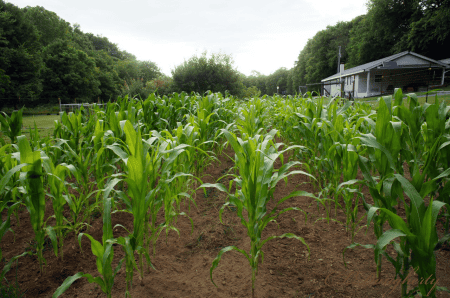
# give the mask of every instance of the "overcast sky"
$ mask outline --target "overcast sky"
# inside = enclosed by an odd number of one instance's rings
[[[111,1],[97,0],[11,0],[10,3],[22,8],[28,6],[41,6],[50,11],[54,12],[72,25],[78,23],[82,31],[104,36],[124,50],[135,55],[138,60],[149,60],[155,62],[165,74],[171,75],[171,70],[195,54],[199,55],[205,51],[209,53],[223,53],[232,55],[237,70],[249,76],[253,69],[267,75],[282,67],[291,68],[308,40],[321,30],[340,21],[349,21],[358,16],[367,12],[366,0],[280,0],[276,1],[260,0],[166,0],[162,1],[150,0],[115,0]]]

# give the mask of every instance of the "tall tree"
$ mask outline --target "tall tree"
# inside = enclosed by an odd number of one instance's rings
[[[39,33],[40,37],[39,39],[40,43],[44,46],[48,45],[57,39],[64,39],[69,37],[73,29],[70,24],[61,18],[55,13],[47,10],[43,7],[39,6],[33,7],[28,6],[23,9],[25,16],[35,27]]]
[[[423,15],[419,7],[419,0],[369,0],[367,5],[368,7],[368,12],[363,21],[357,24],[351,31],[351,40],[349,46],[349,51],[350,57],[349,62],[350,66],[355,66],[379,59],[406,50],[411,50],[407,43],[408,34],[411,29],[411,23],[419,20]]]
[[[201,93],[208,91],[225,93],[227,91],[234,95],[238,95],[242,94],[244,87],[243,83],[238,71],[233,66],[234,63],[231,56],[224,54],[213,54],[208,59],[206,51],[200,56],[193,55],[189,60],[178,66],[172,71],[173,83],[176,91],[185,91],[189,92],[193,91]]]
[[[2,75],[1,85],[0,89],[5,91],[1,93],[0,108],[4,105],[19,105],[31,102],[36,101],[41,91],[41,81],[39,77],[40,72],[43,65],[40,54],[41,46],[39,42],[39,35],[36,29],[24,15],[23,11],[15,5],[0,0],[0,68]]]
[[[337,72],[338,54],[339,45],[341,48],[341,63],[346,63],[348,59],[349,55],[347,48],[350,41],[350,32],[354,27],[359,25],[363,18],[360,16],[349,22],[339,22],[333,26],[329,26],[324,30],[317,32],[313,38],[308,40],[306,45],[299,55],[298,60],[294,68],[291,76],[292,80],[292,89],[298,90],[298,86],[303,86],[307,84],[318,83],[323,79],[336,73]],[[319,89],[319,85],[307,89]]]
[[[273,73],[271,75],[267,76],[265,86],[266,84],[266,94],[270,95],[277,94],[278,91],[281,94],[286,91],[287,91],[287,85],[288,85],[287,81],[289,73],[289,71],[285,67],[281,67]],[[279,87],[279,89],[276,88]]]
[[[101,92],[99,98],[103,101],[108,101],[117,98],[120,94],[120,88],[123,82],[119,77],[115,67],[117,63],[117,59],[116,59],[111,56],[104,50],[97,51],[93,51],[91,54],[95,61],[97,78],[100,83],[99,88]]]
[[[243,84],[247,87],[249,87],[253,86],[257,87],[261,94],[267,94],[266,83],[267,76],[264,75],[257,71],[253,70],[252,69],[251,75],[246,77],[245,78],[245,74],[243,78]]]
[[[450,49],[450,0],[425,0],[418,3],[423,16],[419,20],[412,22],[410,26],[411,28],[407,36],[406,44],[404,47],[429,57],[436,59],[450,58],[450,53],[448,49]]]
[[[149,61],[139,61],[138,65],[139,71],[139,75],[143,80],[144,82],[148,82],[156,78],[162,74],[159,68],[156,64],[156,63]]]
[[[93,46],[96,51],[100,51],[102,50],[106,52],[109,55],[118,59],[123,60],[124,56],[122,52],[117,45],[109,41],[107,37],[104,37],[99,35],[95,35],[91,33],[87,33],[86,35],[88,39],[92,42]]]
[[[96,99],[101,92],[99,88],[100,84],[98,77],[98,70],[96,69],[95,60],[82,51],[75,48],[72,43],[66,40],[57,40],[44,49],[43,54],[45,65],[42,75],[44,82],[43,96],[50,102],[57,103],[59,97],[63,103],[73,102],[75,98],[78,101],[91,101]]]

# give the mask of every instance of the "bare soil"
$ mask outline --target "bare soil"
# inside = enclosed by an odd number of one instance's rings
[[[343,251],[351,242],[351,235],[345,231],[345,213],[338,208],[335,216],[334,203],[331,207],[331,221],[321,220],[326,214],[323,207],[318,208],[313,198],[297,197],[282,203],[282,208],[296,206],[305,211],[307,215],[299,211],[290,211],[282,214],[276,222],[270,222],[262,234],[262,240],[271,235],[281,235],[288,232],[304,238],[310,249],[309,259],[307,247],[295,239],[273,239],[263,247],[264,261],[260,264],[256,284],[256,297],[383,297],[400,297],[400,287],[394,279],[395,270],[387,260],[383,258],[382,279],[377,282],[373,251],[359,247],[345,252],[346,267],[343,261]],[[135,271],[131,297],[251,297],[251,269],[246,257],[234,251],[225,253],[219,265],[213,272],[215,287],[210,278],[210,266],[222,247],[234,245],[249,252],[250,241],[234,210],[226,208],[223,214],[223,224],[219,220],[219,210],[226,200],[226,195],[215,189],[207,190],[207,197],[201,189],[196,192],[197,207],[184,205],[183,209],[193,220],[195,226],[192,234],[190,220],[180,216],[176,225],[180,231],[179,237],[173,230],[166,236],[164,231],[156,243],[156,254],[150,258],[156,270],[145,271],[142,284]],[[17,270],[17,282],[26,297],[50,297],[68,276],[81,272],[99,276],[88,238],[82,237],[82,252],[73,232],[64,241],[64,259],[56,258],[49,243],[44,255],[48,263],[41,274],[36,256],[27,256],[19,259],[18,268],[14,264],[6,279],[14,285]],[[11,226],[16,234],[7,233],[0,244],[6,261],[30,248],[34,235],[26,209],[19,212],[20,226],[13,216]],[[268,210],[274,207],[277,201],[294,190],[303,190],[314,193],[314,189],[305,175],[292,175],[287,184],[282,180],[275,190],[274,199],[268,205]],[[218,160],[208,167],[202,178],[203,182],[213,183],[233,167],[233,163],[226,155],[232,156],[232,152],[227,148]],[[105,297],[100,288],[84,279],[79,279],[60,297]],[[438,285],[450,287],[450,250],[448,245],[436,252]],[[125,297],[125,263],[115,279],[112,297]],[[365,244],[376,244],[372,226],[366,231],[365,227],[356,234],[354,242]],[[131,214],[121,212],[112,214],[112,225],[121,224],[131,231],[133,218]],[[102,216],[93,219],[92,226],[87,232],[100,242],[102,235]],[[124,256],[121,246],[114,246],[114,267]],[[126,232],[121,228],[116,228],[113,237],[126,236]],[[46,217],[53,214],[51,203],[47,202]],[[439,237],[443,234],[442,223],[438,223]],[[450,297],[449,293],[438,293],[438,297]],[[364,190],[367,200],[371,202],[370,194]],[[228,186],[229,177],[220,181]],[[365,212],[362,206],[358,215],[362,216]],[[164,221],[161,213],[158,223]],[[365,218],[359,226],[367,224]],[[409,282],[417,282],[417,277]]]

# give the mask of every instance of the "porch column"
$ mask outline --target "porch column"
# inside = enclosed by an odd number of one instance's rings
[[[366,92],[367,90],[366,96],[369,96],[370,78],[370,69],[367,73],[367,87]]]
[[[445,84],[444,83],[445,73],[445,68],[443,68],[442,74],[441,85]]]

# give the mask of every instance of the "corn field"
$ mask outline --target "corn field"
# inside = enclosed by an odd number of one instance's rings
[[[222,247],[209,267],[210,287],[216,287],[215,269],[234,251],[245,257],[251,269],[251,286],[247,294],[256,297],[258,269],[264,262],[264,244],[283,238],[290,238],[302,245],[310,255],[310,246],[303,236],[292,233],[262,237],[265,228],[287,214],[300,213],[308,220],[308,212],[298,207],[279,207],[295,197],[310,198],[327,213],[321,220],[331,223],[338,209],[345,213],[346,220],[340,223],[352,238],[342,253],[343,263],[348,252],[358,247],[372,250],[376,279],[381,279],[383,266],[395,268],[395,279],[402,281],[399,297],[436,297],[438,292],[450,292],[445,287],[436,285],[436,251],[450,242],[450,134],[449,107],[435,99],[435,103],[420,105],[415,94],[403,95],[399,88],[394,95],[379,98],[379,108],[375,111],[367,104],[339,98],[314,97],[310,94],[293,97],[267,96],[242,100],[217,93],[209,93],[204,96],[184,93],[161,97],[152,94],[145,100],[122,98],[108,104],[61,114],[60,121],[55,121],[53,136],[41,137],[37,128],[29,131],[29,137],[23,136],[21,111],[0,115],[1,130],[7,141],[0,138],[0,243],[6,232],[14,233],[10,222],[24,207],[28,212],[34,233],[35,251],[28,251],[4,261],[1,287],[5,287],[6,275],[17,260],[31,254],[36,254],[41,274],[47,269],[43,251],[47,240],[56,258],[64,260],[64,247],[69,235],[75,235],[80,247],[83,239],[89,239],[91,250],[82,253],[95,255],[97,272],[72,272],[53,293],[53,297],[59,297],[80,278],[96,284],[107,297],[112,297],[114,283],[121,268],[125,268],[126,287],[123,296],[130,297],[134,275],[141,281],[154,270],[152,260],[159,252],[155,245],[170,233],[180,234],[178,223],[181,217],[190,221],[190,233],[199,228],[182,206],[194,209],[201,198],[195,194],[198,189],[206,194],[213,189],[225,195],[217,222],[222,222],[222,213],[230,209],[244,228],[250,244],[250,251],[235,245]],[[203,172],[226,148],[231,149],[232,171],[223,174],[230,182],[203,183]],[[281,181],[286,183],[299,175],[315,188],[313,192],[297,190],[290,193],[268,206],[274,199],[275,186]],[[112,224],[111,213],[124,212],[132,215],[132,229]],[[370,228],[376,236],[376,243],[355,243],[354,238],[359,231]],[[90,233],[91,219],[96,215],[102,218],[102,239],[97,241]],[[408,287],[408,276],[414,271],[422,282]],[[120,249],[125,256],[117,263],[112,260]],[[438,236],[437,221],[444,224],[444,235]],[[50,216],[44,212],[49,201],[54,212]],[[124,229],[126,236],[114,237],[116,229]],[[369,188],[371,199],[364,195],[362,188]],[[399,208],[405,209],[405,216],[399,216]],[[158,214],[162,214],[164,221],[157,221]]]

